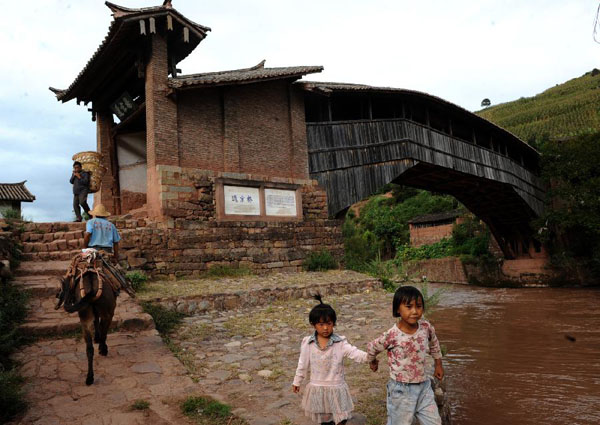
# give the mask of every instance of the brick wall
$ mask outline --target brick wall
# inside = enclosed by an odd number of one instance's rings
[[[452,232],[453,224],[448,224],[435,226],[421,227],[417,227],[411,224],[410,225],[410,242],[411,246],[419,247],[420,246],[436,243],[444,238],[448,238],[452,236]]]
[[[300,178],[308,178],[307,150],[306,141],[303,98],[296,88],[292,88],[289,80],[278,81],[185,91],[179,94],[177,102],[178,133],[181,156],[180,166],[217,171],[258,174],[269,176]]]

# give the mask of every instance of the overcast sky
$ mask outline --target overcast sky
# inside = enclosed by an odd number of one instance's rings
[[[270,0],[239,1],[225,0],[173,0],[173,6],[193,21],[211,27],[212,31],[191,55],[179,65],[185,74],[248,67],[266,59],[266,66],[324,65],[325,72],[307,77],[314,80],[360,83],[420,90],[440,97],[473,111],[478,109],[482,99],[487,97],[495,104],[533,95],[599,66],[600,45],[593,42],[592,33],[598,0],[474,0],[468,1],[362,0],[306,0],[302,1]],[[1,0],[0,43],[2,55],[0,69],[0,182],[28,181],[27,186],[37,199],[23,205],[24,216],[37,221],[71,220],[71,157],[76,152],[96,149],[95,125],[87,108],[72,101],[66,104],[58,103],[47,87],[67,88],[105,37],[112,17],[102,0],[31,0],[18,2]],[[114,0],[123,6],[138,7],[161,4],[163,0]]]

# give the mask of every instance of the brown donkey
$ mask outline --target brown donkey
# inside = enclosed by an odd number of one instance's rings
[[[130,296],[135,297],[135,293],[127,281],[120,272],[103,259],[101,254],[96,253],[87,257],[80,254],[74,258],[68,272],[61,280],[61,290],[57,295],[58,301],[55,308],[58,309],[63,303],[65,311],[69,313],[78,312],[86,345],[86,351],[88,363],[88,371],[85,385],[90,385],[94,382],[93,363],[94,349],[93,342],[99,343],[98,351],[100,355],[104,356],[108,355],[108,348],[106,343],[107,335],[116,307],[116,298],[119,293],[120,289],[124,289]]]

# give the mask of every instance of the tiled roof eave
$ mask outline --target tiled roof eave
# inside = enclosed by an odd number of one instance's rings
[[[34,195],[30,193],[28,189],[25,186],[25,181],[18,183],[0,183],[0,201],[11,201],[32,202],[36,199]]]
[[[304,67],[274,68],[266,68],[258,67],[201,74],[195,74],[173,78],[169,79],[168,85],[175,90],[181,90],[206,87],[247,84],[263,82],[282,79],[297,79],[307,74],[321,72],[324,68],[320,66],[308,66]]]
[[[206,33],[211,30],[211,28],[200,25],[186,18],[180,13],[176,9],[163,7],[155,7],[157,8],[133,9],[128,9],[132,12],[116,17],[112,20],[107,34],[92,56],[67,89],[57,89],[50,87],[50,90],[55,94],[58,101],[66,102],[77,97],[75,90],[80,83],[84,75],[90,71],[96,61],[100,60],[110,43],[115,39],[125,23],[153,17],[170,15],[182,25],[189,25],[193,33],[202,40],[206,37]],[[180,61],[186,58],[191,52],[180,59]]]

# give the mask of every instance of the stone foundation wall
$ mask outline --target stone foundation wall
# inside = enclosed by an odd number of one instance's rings
[[[433,259],[417,261],[407,266],[406,271],[409,279],[416,279],[421,280],[424,276],[427,281],[432,282],[457,283],[468,284],[468,278],[462,263],[458,257],[448,257],[447,258]]]
[[[304,258],[312,251],[326,249],[339,259],[343,256],[343,244],[340,220],[329,220],[327,213],[327,200],[325,191],[314,180],[273,178],[239,173],[223,173],[172,166],[156,166],[156,172],[160,186],[160,200],[163,216],[161,220],[152,220],[151,224],[140,226],[144,220],[116,219],[115,223],[120,230],[123,238],[121,244],[123,255],[127,260],[130,267],[143,269],[154,275],[170,276],[183,275],[197,275],[214,265],[245,266],[259,272],[272,270],[281,271],[297,271],[301,269]],[[302,216],[296,219],[261,218],[257,221],[221,221],[216,218],[216,186],[219,180],[224,178],[268,184],[289,184],[300,188],[302,203]]]

